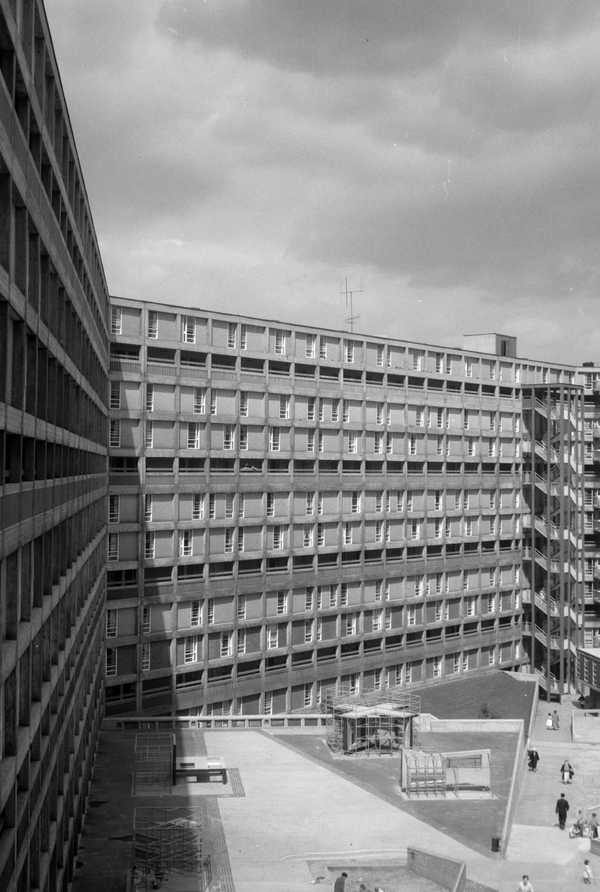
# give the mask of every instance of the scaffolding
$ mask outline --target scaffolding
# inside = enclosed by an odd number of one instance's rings
[[[408,795],[414,794],[445,795],[447,787],[446,767],[440,753],[414,752],[404,752],[406,774],[405,779],[405,790]]]
[[[420,713],[420,696],[390,688],[361,694],[353,694],[346,690],[328,697],[325,705],[327,713],[327,743],[334,753],[369,755],[381,755],[399,751],[403,746],[412,746],[412,725],[414,717]]]
[[[170,792],[173,781],[173,771],[175,747],[175,735],[169,732],[143,732],[136,735],[135,740],[134,763],[134,795],[154,795],[158,793]]]
[[[207,841],[210,837],[204,818],[196,810],[181,808],[171,808],[141,807],[134,810],[134,817],[132,885],[135,890],[168,889],[170,877],[174,887],[178,887],[177,878],[185,874],[193,874],[197,890],[208,890],[212,876],[212,862]]]

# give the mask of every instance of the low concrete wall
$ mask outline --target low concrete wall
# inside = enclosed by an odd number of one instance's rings
[[[429,715],[420,715],[418,727],[424,731],[435,733],[518,733],[524,724],[521,719],[460,719],[442,720]]]
[[[525,770],[524,754],[525,736],[523,722],[519,720],[520,729],[517,744],[515,751],[512,775],[503,825],[500,834],[500,852],[504,856],[508,847],[512,826],[512,822]]]
[[[259,729],[266,730],[287,728],[322,729],[326,727],[328,717],[321,713],[307,713],[305,714],[255,715],[199,716],[116,716],[104,718],[102,725],[104,730],[170,730],[185,729],[216,730]]]
[[[409,869],[418,875],[426,878],[453,892],[464,892],[466,881],[466,865],[462,862],[436,855],[417,849],[407,848],[407,865]]]

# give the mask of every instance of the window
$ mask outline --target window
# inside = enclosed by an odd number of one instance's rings
[[[118,335],[122,335],[122,312],[121,308],[112,306],[111,311],[111,334]]]
[[[153,425],[151,421],[147,421],[145,424],[145,435],[144,440],[146,448],[153,448]]]
[[[114,381],[110,381],[110,409],[121,409],[121,387],[120,382]]]
[[[232,655],[232,632],[222,632],[220,636],[220,657],[227,657]]]
[[[120,447],[121,443],[121,426],[119,420],[112,419],[110,420],[109,435],[109,447]]]
[[[272,528],[273,542],[273,550],[283,550],[285,546],[284,528],[280,526],[276,526]]]
[[[241,324],[240,337],[240,350],[246,350],[248,342],[247,337],[247,324]]]
[[[315,421],[315,413],[316,401],[314,397],[309,397],[307,401],[307,420],[311,421]]]
[[[329,586],[329,600],[328,607],[333,608],[337,606],[337,596],[338,592],[337,585],[333,584]]]
[[[442,354],[436,354],[435,359],[435,365],[436,373],[442,374],[444,370],[444,358]]]
[[[194,317],[184,316],[182,322],[182,339],[184,343],[189,343],[194,344],[196,341],[196,322]]]
[[[351,513],[360,513],[361,507],[361,493],[357,491],[353,491],[351,497]]]
[[[490,412],[489,415],[489,426],[491,431],[496,431],[496,415],[494,412]]]
[[[338,422],[339,418],[339,400],[335,399],[332,399],[331,404],[331,422]]]
[[[421,536],[421,524],[419,520],[413,519],[408,521],[408,526],[409,538],[413,540],[419,539]]]
[[[105,674],[107,677],[116,676],[117,674],[117,648],[107,648],[105,654]]]
[[[288,419],[290,414],[290,400],[289,396],[284,395],[280,395],[279,400],[279,419]]]
[[[224,549],[225,553],[229,553],[233,552],[233,539],[234,533],[233,529],[229,527],[230,528],[225,528]]]
[[[206,390],[203,388],[195,387],[193,397],[193,414],[205,414],[206,410]]]
[[[345,363],[354,363],[354,358],[355,354],[354,347],[354,343],[351,341],[345,341]]]
[[[457,491],[454,496],[454,504],[455,510],[462,510],[462,493],[459,491]]]
[[[433,661],[433,668],[432,673],[434,678],[439,678],[442,674],[442,658],[435,658]]]
[[[311,587],[307,587],[305,591],[305,604],[304,608],[305,612],[312,612],[314,605],[314,589]]]
[[[142,632],[147,633],[151,633],[151,608],[148,606],[142,606]]]
[[[149,339],[158,339],[158,313],[155,311],[148,311],[148,320],[147,335]]]
[[[344,545],[348,545],[352,544],[352,527],[349,523],[345,523],[343,530],[343,537]]]
[[[210,415],[213,416],[217,415],[218,405],[217,398],[217,394],[213,391],[211,391],[210,402]]]
[[[319,453],[323,453],[324,451],[324,439],[323,434],[320,430],[317,435],[317,448]]]
[[[417,451],[417,441],[415,437],[411,435],[408,439],[408,454],[412,456],[416,455]]]
[[[118,636],[118,611],[115,609],[107,609],[106,614],[106,638],[113,638]]]
[[[376,424],[384,424],[384,404],[380,403],[376,407]]]
[[[440,456],[444,454],[444,437],[439,436],[435,438],[436,446],[436,454]]]
[[[310,515],[314,514],[315,500],[315,492],[307,492],[305,498],[305,514]]]
[[[380,543],[383,542],[384,536],[384,525],[383,521],[377,521],[375,527],[375,541]]]
[[[463,426],[464,430],[468,430],[470,427],[470,423],[469,410],[465,408],[464,412],[463,421]]]
[[[469,597],[464,599],[464,611],[467,616],[474,616],[476,611],[476,597]]]
[[[190,530],[185,530],[180,532],[179,537],[179,556],[191,556],[193,552],[193,532]]]
[[[236,613],[238,620],[246,620],[246,598],[242,595],[238,595],[237,608]]]
[[[357,447],[357,435],[353,432],[348,432],[346,439],[347,447],[347,451],[352,454],[356,454],[358,450]]]
[[[200,601],[196,600],[191,602],[190,607],[190,626],[196,626],[200,625]]]
[[[476,438],[467,438],[467,452],[470,457],[474,457],[476,454]]]
[[[358,618],[356,614],[348,614],[345,618],[345,635],[348,636],[356,635],[358,626]]]
[[[191,636],[184,639],[184,664],[193,663],[197,662],[198,658],[198,649],[199,640],[198,636]]]
[[[268,626],[266,630],[266,637],[267,649],[274,649],[278,648],[279,644],[278,639],[278,626]]]
[[[388,631],[392,629],[392,614],[390,609],[386,608],[384,611],[384,628]]]
[[[383,345],[377,345],[377,356],[376,361],[377,365],[381,367],[384,366],[384,356],[385,350]]]
[[[435,521],[435,525],[434,534],[436,538],[440,538],[443,536],[444,528],[444,522],[442,518],[437,518]]]
[[[497,449],[495,440],[489,440],[488,443],[488,456],[491,457],[495,457]]]
[[[313,700],[313,687],[312,683],[305,683],[303,686],[303,704],[305,708],[312,706]]]
[[[144,557],[147,559],[155,559],[155,536],[154,532],[146,532],[144,538]]]
[[[214,617],[214,599],[208,599],[207,604],[207,625],[214,625],[215,620]]]
[[[472,518],[465,518],[464,523],[464,535],[468,537],[473,536],[473,522]]]
[[[495,595],[491,594],[487,596],[486,603],[487,613],[491,613],[495,612],[496,608],[496,599]]]
[[[321,337],[319,345],[319,359],[327,359],[327,342],[325,338]]]
[[[107,550],[107,561],[117,561],[119,558],[119,538],[118,534],[112,533],[108,533]]]
[[[317,511],[318,515],[323,515],[324,509],[324,503],[323,494],[319,493],[317,497]]]
[[[373,611],[371,615],[371,629],[373,632],[382,631],[383,625],[383,611]]]
[[[239,431],[239,447],[240,451],[247,451],[248,447],[248,429],[244,426],[240,426]]]
[[[304,526],[303,531],[303,547],[313,547],[313,530],[312,526]]]
[[[495,490],[491,490],[489,494],[489,506],[491,510],[496,510],[497,504],[497,494]]]
[[[414,496],[412,492],[406,493],[406,509],[408,513],[414,511]],[[400,506],[402,501],[401,496],[402,494],[400,494],[399,501]]]
[[[114,523],[119,522],[120,516],[120,495],[109,495],[109,522]]]
[[[307,452],[314,452],[315,446],[315,432],[312,430],[307,430]]]
[[[443,492],[439,490],[434,492],[434,510],[442,510],[443,504]]]
[[[374,452],[377,456],[383,454],[383,435],[380,433],[374,433]]]
[[[286,353],[286,336],[283,331],[277,330],[275,334],[274,346],[276,354],[283,355]]]
[[[280,428],[270,428],[269,433],[269,449],[272,451],[280,451]]]
[[[223,450],[233,450],[235,447],[235,425],[225,425],[223,431]]]
[[[319,399],[319,407],[318,418],[319,422],[323,422],[325,419],[325,401],[323,398]]]
[[[239,401],[239,413],[241,417],[248,417],[248,396],[247,392],[240,392]]]
[[[199,423],[188,423],[187,428],[186,447],[193,449],[199,449],[201,444],[201,429]]]
[[[423,355],[419,352],[412,352],[412,366],[413,370],[422,371],[423,361]]]
[[[146,494],[144,497],[144,520],[147,522],[151,522],[153,518],[153,498],[151,494]]]
[[[473,375],[473,363],[471,359],[467,358],[465,358],[465,376],[468,377],[472,377]]]
[[[415,415],[415,425],[421,427],[425,426],[425,410],[422,408],[417,408]]]
[[[238,528],[238,551],[243,552],[245,548],[245,532],[244,528]]]
[[[228,322],[227,337],[227,348],[235,349],[237,342],[237,323]]]
[[[491,648],[488,652],[488,665],[494,665],[496,661],[495,655],[495,651]]]
[[[268,492],[270,493],[266,493],[266,515],[271,517],[274,516],[274,497],[273,493]]]
[[[237,632],[237,640],[236,651],[238,655],[242,655],[246,653],[246,629],[239,629]]]
[[[342,422],[346,423],[350,421],[350,413],[349,402],[346,400],[342,400]]]
[[[305,358],[315,358],[316,342],[316,335],[307,335],[305,350]]]
[[[406,625],[416,625],[416,609],[413,605],[406,608]]]
[[[348,584],[343,582],[340,586],[340,590],[339,605],[342,606],[348,606]]]
[[[317,545],[320,547],[325,546],[326,542],[325,541],[325,535],[324,528],[322,524],[317,524]]]
[[[287,593],[283,592],[277,592],[277,606],[276,611],[278,615],[282,615],[288,612],[288,598]]]

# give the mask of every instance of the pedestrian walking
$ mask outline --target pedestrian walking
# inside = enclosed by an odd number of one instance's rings
[[[558,815],[559,827],[562,830],[564,831],[568,812],[570,807],[564,793],[561,793],[559,798],[556,803],[555,812]]]
[[[545,721],[545,726],[546,730],[553,730],[552,714],[550,713],[549,712]]]
[[[593,812],[590,819],[589,823],[590,831],[590,838],[598,838],[599,832],[599,826],[596,812]]]
[[[538,753],[536,749],[532,749],[528,751],[528,765],[530,771],[536,772],[538,763],[540,758]]]
[[[589,859],[585,859],[583,867],[583,880],[584,884],[591,884],[594,878],[593,873]]]
[[[562,782],[566,784],[571,783],[574,776],[574,771],[572,765],[566,757],[562,764],[560,769]]]
[[[555,709],[552,714],[552,729],[555,730],[559,730],[560,724],[560,720],[558,711]]]
[[[334,885],[334,892],[345,892],[346,880],[348,876],[347,872],[342,872],[339,877],[336,878]]]
[[[529,875],[523,875],[521,880],[517,888],[517,892],[534,892],[534,888],[532,884],[529,879]]]

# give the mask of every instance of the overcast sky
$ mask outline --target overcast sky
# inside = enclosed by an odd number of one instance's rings
[[[600,7],[597,0],[164,0],[46,0],[46,6],[112,294],[344,328],[344,278],[353,287],[357,330],[435,343],[460,344],[463,332],[496,330],[519,336],[519,354],[569,362],[600,358],[597,320],[600,315]]]

